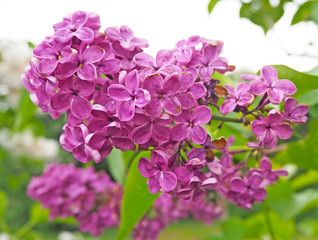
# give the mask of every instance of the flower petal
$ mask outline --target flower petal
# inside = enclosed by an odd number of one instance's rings
[[[133,99],[127,101],[126,102],[122,102],[118,105],[117,109],[117,113],[119,120],[124,121],[128,121],[132,120],[135,114],[135,103]]]
[[[159,182],[159,183],[161,187],[164,192],[169,192],[175,189],[177,184],[177,178],[175,174],[171,172],[167,171],[162,171],[160,175]]]
[[[188,130],[189,126],[188,123],[181,123],[179,124],[175,124],[177,125],[173,126],[172,131],[172,135],[171,139],[176,141],[180,141],[184,140],[187,136],[188,134]]]
[[[146,125],[141,126],[133,129],[132,133],[131,134],[132,138],[131,136],[133,142],[138,144],[142,144],[146,143],[150,140],[151,136],[151,133],[150,124],[146,124]]]
[[[261,80],[257,80],[253,81],[250,87],[250,91],[256,95],[262,95],[266,92],[268,91],[269,87],[269,85],[265,82]]]
[[[92,107],[91,103],[86,99],[79,96],[74,96],[73,101],[71,105],[71,110],[73,115],[78,118],[81,119],[85,119],[89,117],[91,113]]]
[[[280,90],[281,91],[286,95],[293,95],[296,91],[297,89],[295,85],[292,81],[284,79],[277,81],[275,85],[275,88]]]
[[[277,79],[278,77],[277,71],[274,67],[270,66],[264,66],[261,71],[261,75],[266,83],[270,86],[272,87],[274,83],[279,79]]]
[[[153,176],[160,171],[160,170],[153,165],[147,158],[143,157],[141,157],[137,165],[137,166],[139,170],[141,175],[146,178],[149,178]]]
[[[132,99],[131,93],[130,93],[126,87],[120,84],[114,84],[110,86],[109,85],[108,91],[108,95],[113,99],[117,101],[127,101]]]
[[[212,112],[210,108],[206,106],[197,106],[193,111],[192,115],[192,119],[193,123],[197,125],[201,125],[207,123],[211,120],[212,116]]]
[[[289,139],[293,134],[293,128],[287,124],[285,123],[278,125],[272,127],[272,129],[278,138],[279,137],[281,139]]]
[[[206,140],[207,136],[207,132],[206,131],[203,127],[195,125],[191,128],[189,128],[189,132],[191,141],[196,144],[203,144]]]

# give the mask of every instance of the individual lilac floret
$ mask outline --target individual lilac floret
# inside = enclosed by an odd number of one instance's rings
[[[148,116],[143,112],[137,112],[133,120],[136,126],[132,131],[131,133],[131,137],[134,142],[138,144],[144,144],[148,142],[148,141],[152,139],[161,144],[161,143],[169,141],[171,136],[171,127],[168,125],[172,122],[170,117],[168,114],[164,114],[160,117],[154,118]]]
[[[143,176],[146,178],[149,178],[148,183],[149,189],[151,193],[156,194],[161,188],[165,192],[169,192],[175,189],[177,182],[177,178],[175,174],[168,169],[168,165],[169,157],[163,151],[159,150],[153,150],[151,154],[151,161],[144,157],[139,160],[138,167],[141,174]]]
[[[164,78],[158,74],[153,74],[147,76],[144,81],[144,88],[150,92],[151,96],[151,100],[145,109],[148,115],[156,117],[161,116],[163,109],[168,113],[175,116],[179,115],[181,112],[181,104],[175,95],[179,92],[180,84],[178,75],[174,74],[168,76]]]
[[[288,124],[284,123],[282,123],[283,119],[283,118],[280,113],[274,110],[275,111],[271,110],[268,115],[260,120],[254,120],[251,124],[251,129],[252,131],[255,135],[257,137],[258,143],[265,147],[270,149],[276,146],[277,144],[277,137],[281,139],[287,139],[291,137],[293,133],[293,129]]]
[[[199,36],[191,36],[193,37],[189,37],[188,40],[182,40],[178,42],[175,46],[176,47],[173,51],[174,54],[176,58],[176,60],[182,63],[189,63],[191,60],[192,54],[195,50],[195,46],[199,44],[201,40],[201,37]]]
[[[211,120],[212,114],[211,109],[206,106],[198,106],[193,110],[192,114],[188,111],[182,111],[182,114],[176,117],[175,121],[180,123],[175,125],[172,129],[172,139],[176,141],[181,141],[188,138],[194,143],[198,144],[202,144],[206,141],[207,133],[205,129],[201,125],[205,124]]]
[[[51,74],[56,68],[58,64],[59,63],[63,63],[67,62],[72,54],[74,54],[70,46],[70,42],[62,43],[57,40],[58,39],[53,39],[52,42],[43,42],[34,48],[33,53],[33,55],[37,58],[41,59],[38,65],[38,69],[40,73],[45,74]]]
[[[247,82],[241,82],[237,87],[236,92],[233,87],[229,85],[225,85],[226,89],[227,89],[229,94],[226,101],[224,101],[220,108],[220,112],[223,114],[226,114],[231,112],[238,106],[246,107],[252,104],[254,100],[254,95],[250,93],[250,86],[251,84]]]
[[[308,112],[308,105],[301,104],[297,105],[297,100],[291,97],[289,97],[285,99],[285,103],[284,108],[285,112],[282,113],[282,117],[283,117],[285,121],[292,123],[303,123],[307,121],[308,117],[306,116],[305,116]]]
[[[268,96],[271,103],[276,104],[280,104],[286,95],[293,95],[296,91],[296,87],[292,81],[284,79],[280,80],[278,79],[278,75],[277,71],[274,67],[270,66],[264,66],[261,71],[261,79],[259,80],[254,80],[252,83],[250,88],[251,92],[257,95],[262,95],[266,93],[267,93]]]
[[[88,19],[86,12],[82,11],[78,11],[74,13],[73,13],[71,17],[71,19],[67,20],[66,19],[61,22],[56,24],[53,26],[55,31],[55,36],[59,38],[60,41],[65,42],[72,39],[74,36],[83,41],[84,42],[92,42],[94,38],[94,32],[93,30],[89,28],[84,26]]]
[[[230,190],[228,194],[229,198],[235,203],[239,206],[247,209],[251,209],[253,203],[257,203],[263,201],[267,194],[265,189],[262,185],[262,179],[261,175],[257,173],[254,173],[244,178],[236,177],[232,178],[231,182],[230,183]]]
[[[288,174],[288,172],[286,170],[282,169],[276,170],[272,170],[272,165],[270,159],[269,159],[265,156],[264,155],[259,164],[259,168],[257,169],[251,169],[251,172],[256,172],[260,174],[264,179],[264,185],[267,185],[275,183],[280,176],[287,176]]]
[[[59,65],[56,71],[56,75],[57,75],[61,78],[63,78],[71,76],[77,71],[77,75],[80,79],[85,80],[91,81],[97,78],[97,73],[96,66],[92,63],[95,63],[99,61],[103,58],[104,54],[104,49],[96,45],[89,47],[82,51],[80,51],[75,55],[73,59],[70,59],[70,62],[67,62]]]
[[[83,119],[87,118],[91,115],[92,106],[90,102],[87,98],[93,93],[94,89],[94,84],[91,82],[85,81],[78,78],[73,79],[73,77],[64,80],[60,82],[59,87],[59,92],[52,96],[51,101],[51,105],[53,109],[59,112],[62,112],[70,109],[73,115],[78,118]]]
[[[141,48],[145,48],[149,45],[147,40],[139,38],[134,37],[134,33],[133,32],[129,27],[125,26],[121,26],[120,29],[113,27],[107,28],[105,31],[106,36],[113,41],[118,42],[119,42],[120,46],[126,50],[131,51],[135,49],[136,47]]]
[[[120,121],[130,121],[134,117],[135,113],[135,107],[143,108],[147,105],[150,100],[150,95],[148,91],[139,87],[140,85],[140,81],[139,76],[137,70],[133,70],[126,75],[125,80],[125,86],[120,84],[115,84],[111,85],[108,89],[108,93],[110,97],[116,101],[118,101],[121,103],[117,107],[117,115]]]

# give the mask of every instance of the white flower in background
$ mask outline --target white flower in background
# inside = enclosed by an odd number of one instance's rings
[[[83,237],[79,234],[75,234],[71,232],[66,231],[62,231],[64,232],[59,233],[58,238],[58,240],[83,240]]]
[[[19,90],[22,86],[20,76],[23,72],[31,56],[32,51],[28,47],[26,42],[22,43],[19,43],[11,41],[6,41],[0,40],[0,96],[7,95],[8,100],[8,104],[12,106],[16,106],[19,96]]]
[[[1,233],[0,236],[0,240],[9,240],[10,239],[10,235],[9,235],[6,233]]]
[[[37,137],[39,138],[34,137],[31,131],[26,131],[12,135],[8,129],[4,129],[0,131],[0,145],[9,151],[13,154],[20,155],[27,155],[32,156],[38,158],[43,158],[47,161],[51,161],[55,159],[57,155],[58,151],[59,145],[55,140],[48,139],[41,137]]]

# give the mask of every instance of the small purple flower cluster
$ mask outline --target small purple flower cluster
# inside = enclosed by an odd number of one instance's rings
[[[118,226],[120,221],[120,213],[123,189],[121,185],[112,182],[106,173],[97,172],[91,167],[85,169],[81,168],[76,168],[74,165],[56,164],[47,167],[43,175],[34,177],[31,180],[28,187],[27,194],[35,200],[39,200],[44,208],[49,208],[51,221],[57,217],[73,217],[78,221],[81,232],[90,232],[93,236],[98,236],[108,228]],[[175,222],[182,218],[192,216],[197,220],[210,224],[215,219],[221,217],[222,209],[213,203],[208,201],[197,203],[187,200],[180,199],[170,194],[164,193],[155,202],[152,217],[148,214],[141,219],[132,232],[132,237],[136,240],[155,240],[163,229],[166,228],[171,221]]]
[[[121,186],[117,183],[112,182],[110,178],[106,173],[96,173],[92,167],[84,169],[78,168],[71,164],[67,165],[59,164],[49,165],[41,176],[33,177],[28,185],[27,194],[34,199],[41,201],[43,208],[50,208],[50,218],[51,220],[57,217],[74,217],[79,223],[80,230],[84,232],[89,232],[96,237],[101,234],[105,228],[113,227],[119,225],[120,217],[121,202],[123,190]]]
[[[23,84],[30,93],[32,101],[45,112],[49,112],[53,118],[58,118],[62,112],[67,112],[67,121],[60,139],[61,146],[72,153],[81,162],[100,161],[109,155],[114,146],[122,151],[131,150],[147,150],[152,149],[150,159],[143,157],[138,164],[141,175],[148,179],[148,185],[151,193],[163,192],[171,194],[170,198],[177,196],[180,201],[190,201],[199,206],[209,199],[210,195],[216,193],[221,194],[240,207],[248,209],[252,208],[252,204],[262,201],[266,196],[266,186],[275,182],[279,176],[288,174],[283,170],[273,170],[264,148],[274,148],[278,143],[277,138],[287,139],[292,136],[293,130],[289,123],[301,123],[307,121],[308,106],[298,105],[295,99],[291,97],[296,91],[295,85],[289,80],[279,80],[276,68],[269,66],[263,67],[259,76],[242,75],[242,79],[249,80],[240,84],[235,88],[229,85],[219,86],[219,81],[211,78],[216,71],[222,74],[234,70],[234,66],[229,65],[226,59],[220,56],[223,46],[223,42],[208,40],[197,35],[178,42],[173,50],[160,50],[154,58],[142,50],[149,45],[146,40],[135,37],[133,33],[127,26],[108,28],[101,33],[99,15],[77,11],[54,26],[54,35],[47,38],[33,50],[34,56],[22,77]],[[235,137],[211,139],[203,125],[209,125],[212,119],[212,105],[224,115],[233,112],[241,112],[241,118],[236,120],[249,127],[257,138],[257,143],[248,143],[249,150],[232,151],[231,147]],[[247,166],[246,159],[238,163],[234,159],[234,155],[248,151],[263,158],[255,169]],[[148,220],[144,219],[136,236],[148,235],[143,226],[148,226]],[[158,229],[165,226],[165,222],[151,221],[149,228]],[[273,109],[273,105],[278,105],[284,102],[284,110]],[[220,97],[225,99],[221,106],[217,105]],[[260,101],[255,104],[259,95]]]
[[[170,194],[166,193],[162,193],[156,201],[155,201],[153,210],[151,211],[142,218],[135,227],[131,235],[135,240],[156,240],[163,229],[167,227],[170,222],[176,222],[180,219],[185,219],[191,216],[198,221],[202,221],[209,226],[215,219],[222,217],[222,208],[211,201],[194,202],[190,200],[184,200]]]

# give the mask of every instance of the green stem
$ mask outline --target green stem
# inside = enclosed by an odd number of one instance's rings
[[[265,200],[263,203],[263,206],[264,212],[266,224],[268,228],[268,230],[271,236],[272,240],[276,240],[273,228],[272,227],[272,226],[269,214],[269,209]]]
[[[30,221],[28,222],[20,228],[18,229],[14,235],[14,239],[18,239],[31,230],[34,226],[35,225],[34,222]]]
[[[141,151],[142,150],[139,150],[135,151],[135,152],[133,156],[132,156],[128,163],[127,168],[127,172],[129,170],[131,165],[133,161]]]
[[[231,122],[238,123],[242,123],[244,122],[240,119],[227,117],[214,115],[212,116],[212,120],[220,121],[225,122]]]

